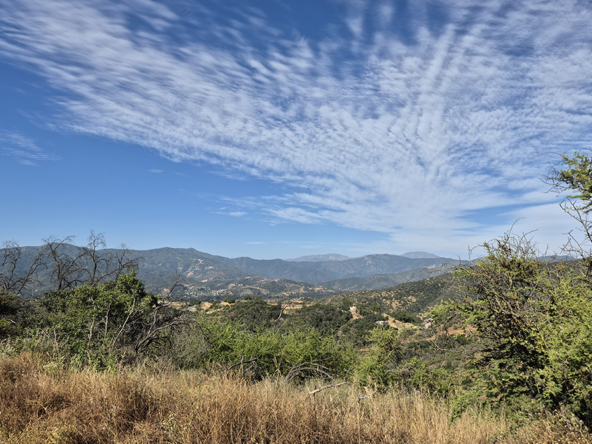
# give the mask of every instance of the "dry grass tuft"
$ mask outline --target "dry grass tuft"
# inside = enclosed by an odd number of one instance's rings
[[[89,371],[64,371],[25,354],[18,357],[0,359],[0,443],[368,443],[469,444],[492,443],[591,443],[590,436],[569,424],[565,424],[553,419],[535,422],[510,434],[512,423],[483,411],[471,411],[450,425],[450,407],[444,402],[419,393],[403,394],[395,391],[359,400],[364,393],[350,385],[329,389],[312,396],[308,393],[314,386],[300,387],[269,379],[255,385],[233,377],[211,376],[195,372],[166,371],[160,372],[138,369],[132,372],[112,374]]]

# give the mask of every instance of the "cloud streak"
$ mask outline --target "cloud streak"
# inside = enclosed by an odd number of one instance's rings
[[[34,140],[17,132],[0,131],[0,153],[12,157],[20,164],[32,166],[38,166],[39,162],[59,160],[59,157],[45,152],[38,146]]]
[[[262,200],[261,210],[275,219],[305,223],[330,222],[354,228],[389,233],[402,249],[421,249],[436,244],[452,248],[447,238],[462,243],[499,228],[469,215],[494,207],[545,208],[554,197],[539,192],[544,188],[536,179],[544,173],[551,153],[590,146],[592,135],[592,28],[592,9],[580,2],[510,2],[457,0],[440,7],[439,19],[429,19],[434,3],[417,1],[402,16],[393,3],[350,2],[322,40],[308,38],[294,26],[279,25],[245,7],[222,14],[196,5],[190,13],[173,3],[168,6],[149,0],[121,3],[93,0],[0,0],[0,53],[4,58],[41,73],[62,94],[59,99],[61,113],[53,118],[65,128],[150,147],[174,161],[200,161],[223,167],[232,174],[250,175],[293,186],[295,191]],[[408,29],[404,35],[398,32],[403,22]],[[520,209],[505,217],[519,216]]]

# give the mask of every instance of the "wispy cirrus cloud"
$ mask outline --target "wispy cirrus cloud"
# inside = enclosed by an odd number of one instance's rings
[[[262,12],[247,8],[223,11],[173,2],[164,5],[152,0],[120,2],[89,0],[0,0],[0,55],[42,73],[53,87],[62,92],[59,103],[62,114],[53,117],[80,132],[152,147],[173,161],[202,161],[223,167],[232,174],[250,175],[293,186],[296,191],[260,200],[262,211],[277,219],[309,223],[331,222],[358,229],[386,232],[405,249],[425,248],[435,242],[445,249],[498,230],[506,223],[492,224],[474,214],[496,207],[516,208],[505,218],[519,216],[532,206],[543,210],[554,197],[540,192],[545,188],[537,179],[544,173],[551,153],[590,146],[592,139],[592,28],[592,7],[581,2],[549,1],[453,1],[440,4],[426,1],[408,2],[405,10],[396,2],[347,1],[322,38],[308,38],[294,25],[272,21]]]
[[[18,132],[0,131],[0,153],[12,157],[19,163],[31,166],[37,166],[39,162],[59,160],[59,157],[45,152],[38,146],[34,140]]]

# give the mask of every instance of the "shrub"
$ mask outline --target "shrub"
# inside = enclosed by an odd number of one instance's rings
[[[421,321],[417,316],[413,315],[406,310],[398,310],[391,313],[391,316],[395,319],[402,322],[407,323],[417,324],[421,322]]]
[[[249,332],[241,330],[235,325],[228,322],[212,319],[202,319],[200,322],[207,347],[202,356],[201,365],[209,363],[221,363],[227,367],[242,362],[252,361],[248,367],[252,377],[259,378],[274,374],[286,375],[293,367],[305,363],[310,363],[326,367],[332,376],[345,376],[355,363],[355,353],[351,347],[338,344],[333,338],[323,336],[316,330],[296,330],[285,332],[272,329]]]
[[[560,263],[553,264],[539,260],[533,246],[523,238],[515,238],[508,234],[491,244],[485,244],[488,254],[473,266],[464,268],[458,272],[465,279],[475,298],[467,298],[461,302],[452,302],[435,309],[440,319],[456,314],[476,328],[481,339],[479,352],[471,366],[477,382],[471,387],[483,402],[497,404],[503,403],[518,406],[522,409],[534,400],[551,409],[568,408],[588,425],[592,427],[592,333],[588,327],[592,322],[592,290],[586,277],[578,273],[575,267]],[[463,394],[469,398],[477,396]]]
[[[315,329],[322,334],[330,334],[335,333],[345,324],[352,319],[352,315],[350,311],[327,304],[315,304],[303,307],[292,315],[292,323],[300,323],[307,328],[311,328]]]
[[[260,298],[253,298],[241,304],[235,304],[227,314],[225,314],[228,320],[240,325],[247,330],[254,331],[266,328],[270,328],[277,321],[282,310],[281,304],[270,304]]]
[[[394,329],[386,329],[378,327],[371,331],[369,340],[372,345],[372,349],[361,358],[358,366],[357,373],[360,384],[381,387],[390,386],[394,380],[394,375],[390,370],[396,361],[401,358],[401,347],[398,335],[398,331]]]
[[[117,280],[94,286],[88,284],[72,289],[49,292],[39,301],[47,310],[45,325],[55,334],[56,338],[66,344],[68,353],[77,361],[100,366],[107,365],[124,356],[136,355],[149,351],[153,346],[167,341],[170,330],[184,323],[181,313],[173,308],[162,303],[155,295],[145,291],[143,283],[132,273],[119,276]]]

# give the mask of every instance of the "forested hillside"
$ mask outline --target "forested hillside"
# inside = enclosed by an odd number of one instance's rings
[[[364,290],[384,289],[408,282],[420,281],[426,279],[450,272],[450,268],[444,267],[438,268],[425,268],[415,269],[410,271],[392,274],[380,274],[363,277],[358,277],[335,280],[321,283],[320,285],[330,288],[338,292],[350,292]]]
[[[349,299],[355,302],[371,300],[381,301],[383,305],[390,306],[394,309],[405,310],[415,314],[421,313],[425,311],[439,303],[452,299],[457,299],[463,295],[463,287],[457,275],[448,272],[443,274],[417,281],[404,283],[390,288],[375,290],[364,290],[327,297],[329,301],[338,303],[341,299]]]

